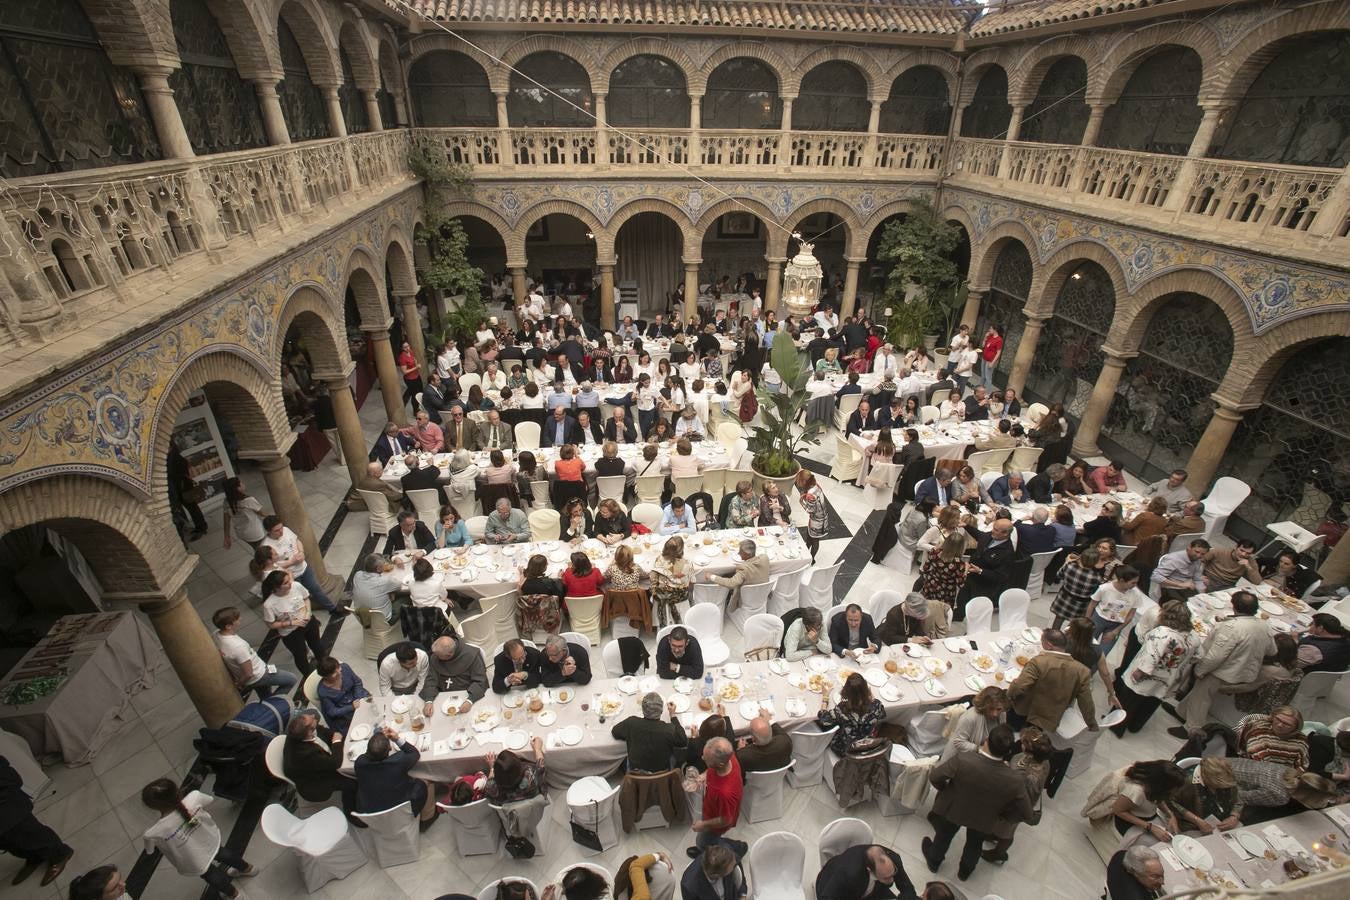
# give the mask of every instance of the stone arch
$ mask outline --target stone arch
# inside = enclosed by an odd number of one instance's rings
[[[348,20],[343,22],[338,33],[338,44],[345,52],[350,63],[356,87],[361,90],[376,90],[381,84],[374,53],[365,31],[355,22]]]
[[[1012,64],[1006,60],[1004,52],[1000,49],[990,48],[976,52],[962,63],[959,91],[955,105],[961,108],[968,106],[973,100],[980,81],[987,70],[991,67],[1002,69],[1006,76],[1011,90],[1012,78]]]
[[[525,260],[526,233],[533,224],[546,215],[555,214],[563,214],[572,216],[585,224],[595,236],[598,257],[602,245],[609,247],[609,253],[612,257],[613,235],[600,221],[590,209],[575,201],[554,199],[542,202],[524,210],[518,215],[516,227],[508,233],[505,243],[508,260],[516,259]]]
[[[376,265],[369,250],[359,247],[352,251],[344,271],[343,289],[350,287],[355,297],[363,328],[384,328],[390,317],[387,301],[384,295],[384,270],[382,265]]]
[[[1110,345],[1126,352],[1137,351],[1152,319],[1167,296],[1178,293],[1190,293],[1206,297],[1223,311],[1232,330],[1234,341],[1233,361],[1234,365],[1254,348],[1256,339],[1249,313],[1239,293],[1230,283],[1210,272],[1194,269],[1179,269],[1155,277],[1137,287],[1132,296],[1118,295],[1118,304],[1109,339]]]
[[[258,19],[258,12],[252,5],[221,0],[207,0],[207,7],[220,27],[240,75],[245,80],[279,80],[282,76],[282,67],[274,30]]]
[[[509,255],[510,246],[509,237],[516,231],[499,212],[485,205],[470,201],[456,201],[444,205],[443,212],[449,218],[464,216],[471,216],[481,220],[493,228],[507,249],[508,260],[524,258],[514,258]],[[416,234],[423,225],[420,219],[414,223],[413,233]],[[414,256],[418,251],[418,247],[423,243],[419,240],[413,247]],[[523,261],[517,264],[523,265]]]
[[[415,294],[419,287],[415,274],[413,263],[412,246],[400,228],[396,226],[391,228],[384,256],[385,267],[389,274],[395,292],[400,295]]]
[[[1097,95],[1097,74],[1101,68],[1088,62],[1096,58],[1090,44],[1079,35],[1062,35],[1046,41],[1030,49],[1008,73],[1009,79],[1008,94],[1010,105],[1029,105],[1034,101],[1044,77],[1051,66],[1061,58],[1072,56],[1082,59],[1087,67],[1087,87],[1084,98]]]
[[[279,362],[283,357],[283,350],[288,330],[294,324],[306,338],[306,345],[317,372],[334,373],[345,371],[349,358],[342,314],[321,284],[307,281],[294,288],[281,310],[275,337],[274,356]]]
[[[761,42],[739,41],[721,46],[704,60],[702,67],[691,75],[688,89],[691,96],[705,94],[709,76],[718,66],[727,61],[739,57],[749,57],[764,63],[774,74],[778,82],[780,96],[796,96],[785,94],[785,83],[794,69],[776,50]]]
[[[495,93],[505,93],[509,88],[510,72],[485,53],[442,32],[436,31],[422,34],[412,39],[409,45],[410,55],[406,63],[406,70],[410,70],[413,63],[426,54],[440,50],[447,50],[463,54],[476,62],[482,67],[488,78],[490,89]]]
[[[692,94],[692,82],[699,72],[697,65],[689,55],[675,43],[664,39],[651,37],[639,37],[623,43],[610,50],[598,63],[592,81],[593,90],[597,93],[608,93],[611,75],[618,66],[634,56],[647,55],[662,57],[676,66],[684,76],[687,90]]]
[[[153,505],[124,486],[91,474],[59,473],[27,481],[0,492],[0,534],[34,525],[45,525],[73,542],[88,562],[97,580],[107,590],[130,594],[166,595],[175,591],[190,574],[192,558],[187,555],[172,527],[165,500],[162,515],[152,514]]]
[[[1252,30],[1225,55],[1214,80],[1206,85],[1211,90],[1213,98],[1239,104],[1254,80],[1278,53],[1280,43],[1286,38],[1304,36],[1317,32],[1350,29],[1350,5],[1338,3],[1308,5],[1277,16]]]
[[[327,29],[323,15],[312,4],[314,0],[284,0],[278,11],[278,20],[284,20],[294,35],[305,57],[311,80],[315,85],[336,85],[342,82],[341,70],[337,60],[336,43]]]
[[[683,242],[687,248],[691,240],[692,224],[686,211],[669,200],[652,197],[630,202],[616,210],[609,220],[605,244],[602,245],[597,234],[597,259],[608,259],[613,257],[614,244],[623,225],[633,218],[643,213],[652,212],[661,214],[672,220],[680,230]]]
[[[976,233],[977,233],[972,219],[963,207],[952,205],[945,208],[940,212],[945,221],[957,222],[964,229],[967,239],[971,246],[972,252]],[[970,275],[968,270],[967,281],[969,282]],[[971,262],[973,266],[973,257]]]
[[[807,55],[782,81],[780,89],[785,96],[798,96],[802,79],[817,66],[826,62],[839,61],[851,64],[859,70],[866,81],[869,100],[885,100],[891,82],[885,80],[874,58],[857,47],[845,45],[826,45]]]
[[[901,59],[882,73],[881,83],[882,95],[880,99],[884,101],[889,95],[889,91],[897,79],[911,69],[923,66],[934,68],[942,74],[948,85],[948,100],[954,107],[958,99],[958,85],[960,81],[959,67],[957,61],[948,54],[929,49],[904,54]],[[969,89],[974,92],[974,84]]]
[[[686,231],[690,243],[685,250],[685,259],[699,259],[702,252],[702,242],[707,232],[721,215],[730,212],[750,212],[759,218],[769,232],[766,236],[766,248],[773,248],[775,240],[782,240],[780,246],[785,246],[787,234],[782,231],[779,219],[769,208],[759,201],[749,198],[729,197],[713,204],[706,209],[694,225],[693,229]]]
[[[1091,241],[1079,241],[1064,247],[1049,258],[1034,274],[1027,306],[1027,315],[1052,315],[1060,290],[1077,265],[1087,260],[1099,264],[1110,278],[1115,298],[1116,309],[1113,319],[1119,319],[1121,306],[1127,299],[1129,292],[1124,273],[1118,260],[1106,247]],[[1030,251],[1036,246],[1029,243],[1026,248]],[[1037,254],[1032,253],[1033,262]]]
[[[376,52],[376,63],[378,70],[378,78],[382,80],[385,88],[392,93],[402,93],[403,89],[399,66],[399,57],[397,48],[387,35],[382,35],[377,39]],[[392,122],[385,126],[392,127]]]
[[[80,5],[91,22],[110,61],[121,66],[144,64],[148,58],[173,68],[178,68],[179,59],[167,2],[151,0],[80,0]]]
[[[1201,59],[1202,73],[1200,96],[1205,96],[1206,86],[1215,75],[1221,54],[1214,33],[1206,29],[1178,27],[1179,22],[1161,22],[1130,32],[1108,49],[1099,66],[1098,93],[1091,96],[1091,100],[1109,105],[1115,102],[1137,68],[1154,53],[1170,47],[1183,47],[1193,50]]]
[[[1022,243],[1033,263],[1033,272],[1039,271],[1038,245],[1034,235],[1026,225],[1016,220],[1006,220],[991,228],[976,240],[977,231],[972,231],[972,257],[970,265],[969,283],[971,288],[977,290],[988,290],[991,286],[994,266],[1005,244],[1012,240]],[[1036,278],[1033,273],[1033,285]]]
[[[802,205],[783,218],[784,230],[775,230],[770,234],[767,246],[770,258],[786,254],[791,233],[796,230],[796,225],[808,216],[821,212],[833,213],[842,220],[846,232],[845,245],[845,255],[852,258],[859,254],[857,246],[861,232],[859,215],[852,208],[838,199],[830,198],[821,198]],[[860,253],[866,254],[866,244],[865,239]]]
[[[517,67],[522,60],[536,52],[553,51],[573,59],[585,70],[593,93],[599,76],[595,58],[585,44],[565,36],[545,34],[536,34],[517,41],[499,54],[503,64],[488,69],[489,81],[494,92],[506,92],[510,86],[510,69]]]
[[[1244,404],[1259,404],[1283,365],[1295,354],[1319,341],[1330,338],[1342,338],[1350,334],[1350,312],[1336,312],[1311,315],[1288,322],[1260,336],[1257,340],[1248,365],[1232,366],[1220,387],[1220,393]],[[1233,360],[1239,360],[1236,351]]]
[[[863,255],[867,251],[874,233],[887,219],[898,214],[907,213],[912,209],[913,203],[911,199],[908,198],[889,202],[874,210],[865,221],[858,226],[858,239]]]

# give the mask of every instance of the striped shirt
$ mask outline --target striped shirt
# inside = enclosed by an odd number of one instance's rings
[[[1309,748],[1306,737],[1299,733],[1284,737],[1274,732],[1272,715],[1254,714],[1245,717],[1237,723],[1236,732],[1239,755],[1253,760],[1277,763],[1302,771],[1307,769],[1310,763]]]

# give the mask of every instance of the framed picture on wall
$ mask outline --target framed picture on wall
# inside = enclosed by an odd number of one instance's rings
[[[718,229],[717,238],[722,239],[752,239],[758,237],[759,221],[751,212],[732,212],[722,215],[718,220]]]
[[[528,228],[526,235],[526,240],[548,241],[547,216],[542,216]]]

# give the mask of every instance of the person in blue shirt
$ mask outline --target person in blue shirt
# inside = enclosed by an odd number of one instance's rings
[[[547,395],[545,399],[545,409],[552,410],[560,406],[568,410],[572,409],[573,403],[573,395],[565,390],[563,382],[559,381],[555,381],[551,390]]]
[[[434,528],[435,544],[436,549],[446,548],[465,547],[471,546],[473,542],[467,531],[466,525],[452,505],[447,504],[440,507],[438,520]]]
[[[600,407],[601,399],[599,392],[595,390],[592,382],[587,381],[580,384],[580,389],[573,400],[577,410],[588,409],[592,411],[592,418],[598,422],[599,417],[596,413]]]
[[[665,507],[659,528],[659,532],[664,535],[671,535],[687,533],[691,534],[696,532],[697,528],[692,508],[688,506],[683,498],[678,496],[672,496],[669,506]]]
[[[316,692],[319,705],[325,721],[335,733],[345,735],[350,729],[355,710],[363,700],[367,700],[371,696],[360,679],[347,664],[339,662],[336,658],[329,656],[320,659],[317,664],[317,671],[321,678]]]

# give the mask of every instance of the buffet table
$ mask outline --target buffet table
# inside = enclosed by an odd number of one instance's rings
[[[151,630],[132,612],[106,612],[63,616],[48,633],[0,682],[0,727],[25,739],[37,759],[57,753],[68,765],[88,764],[122,725],[119,715],[134,695],[154,684],[156,673],[167,667],[161,646]]]

